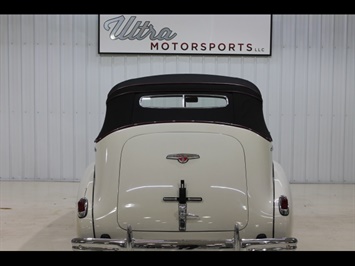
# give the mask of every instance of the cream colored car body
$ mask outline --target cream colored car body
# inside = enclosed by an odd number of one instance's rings
[[[125,239],[127,235],[127,226],[131,225],[136,239],[195,239],[216,240],[232,238],[235,223],[239,223],[240,237],[244,239],[255,238],[258,231],[277,238],[292,235],[292,214],[283,217],[279,212],[278,196],[284,195],[291,199],[288,181],[280,165],[272,160],[272,144],[256,134],[252,134],[246,129],[210,124],[170,124],[148,125],[130,128],[111,134],[96,145],[96,163],[89,166],[83,179],[78,198],[84,196],[94,201],[86,218],[82,219],[76,218],[78,237],[97,237],[103,234],[108,234],[114,239]],[[178,204],[174,202],[162,202],[165,196],[178,196],[179,181],[185,179],[188,195],[202,197],[203,202],[187,203],[187,212],[197,216],[187,219],[186,232],[181,233],[178,229]],[[201,159],[189,161],[185,164],[180,164],[175,160],[166,160],[168,153],[198,153]],[[95,215],[92,220],[92,209],[94,205]],[[93,223],[95,227],[95,236],[93,232]],[[94,179],[94,175],[100,177]]]
[[[158,122],[141,123],[119,128],[103,128],[103,133],[95,144],[95,160],[87,169],[81,181],[77,199],[78,211],[76,216],[77,236],[72,239],[73,250],[261,250],[294,250],[297,246],[297,239],[292,237],[292,198],[287,178],[280,164],[273,160],[271,138],[260,135],[249,128],[232,124],[207,121],[167,121]],[[114,119],[113,115],[107,119]]]

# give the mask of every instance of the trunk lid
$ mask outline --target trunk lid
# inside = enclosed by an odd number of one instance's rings
[[[197,232],[206,231],[219,231],[234,230],[234,225],[239,222],[240,230],[244,228],[248,221],[248,207],[245,162],[243,147],[237,139],[228,135],[214,133],[196,132],[164,132],[138,135],[131,138],[124,145],[121,154],[118,195],[118,222],[120,227],[125,228],[130,224],[133,230],[148,231],[193,231]]]

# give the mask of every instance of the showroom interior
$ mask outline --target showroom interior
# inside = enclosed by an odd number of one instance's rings
[[[179,52],[164,44],[148,51],[115,52],[100,39],[103,32],[100,22],[103,18],[96,14],[0,14],[0,251],[71,251],[71,239],[76,235],[75,218],[76,200],[80,181],[87,167],[95,159],[94,142],[102,126],[105,116],[107,95],[114,85],[128,79],[152,75],[176,73],[198,73],[231,76],[250,80],[260,88],[263,98],[263,108],[265,121],[273,137],[273,158],[282,165],[288,178],[292,194],[293,222],[293,235],[298,237],[298,251],[355,251],[355,33],[355,14],[270,14],[270,27],[261,38],[266,38],[267,51],[262,54],[261,49],[229,51],[220,38],[220,45],[192,48],[192,44],[178,45]],[[234,35],[217,25],[212,32],[218,38]],[[246,30],[251,25],[243,24],[238,27]],[[160,40],[169,35],[167,31],[160,35]],[[170,16],[154,15],[163,17],[160,21],[168,20]]]

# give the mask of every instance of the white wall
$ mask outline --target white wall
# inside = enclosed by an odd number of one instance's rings
[[[105,102],[107,94],[114,84],[126,79],[154,74],[187,72],[229,75],[247,79],[258,85],[263,95],[265,118],[274,140],[274,157],[283,165],[291,183],[355,183],[355,33],[355,15],[273,15],[272,48],[272,57],[143,55],[98,55],[98,15],[0,15],[0,180],[79,181],[86,167],[94,158],[94,140],[101,128],[105,112]]]

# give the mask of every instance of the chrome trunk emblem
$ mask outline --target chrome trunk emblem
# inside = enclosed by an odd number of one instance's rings
[[[197,154],[181,153],[177,153],[179,154],[171,154],[167,155],[166,159],[171,159],[176,160],[180,163],[183,164],[187,163],[190,159],[198,159],[201,157]]]

